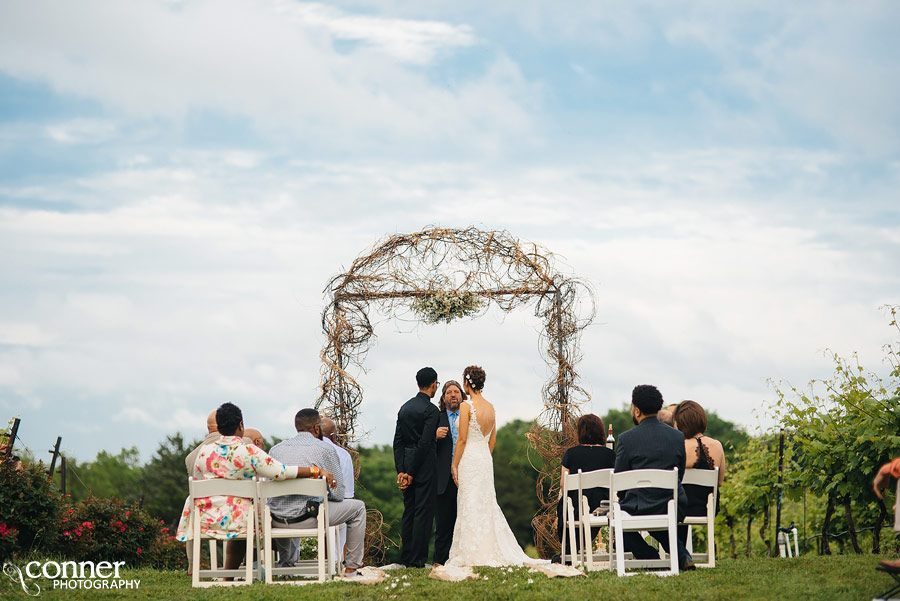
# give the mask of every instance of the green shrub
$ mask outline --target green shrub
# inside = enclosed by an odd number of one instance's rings
[[[20,469],[8,462],[0,462],[0,526],[0,562],[37,551],[52,550],[58,538],[58,530],[56,521],[62,501],[62,495],[54,489],[42,463],[27,465]]]
[[[137,507],[115,498],[101,498],[90,496],[75,505],[65,504],[60,514],[60,550],[64,556],[81,560],[104,561],[126,561],[128,566],[151,565],[154,545],[168,537],[168,529],[159,521]]]

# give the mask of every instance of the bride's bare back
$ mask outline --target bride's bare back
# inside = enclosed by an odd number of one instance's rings
[[[495,410],[492,404],[482,397],[477,398],[473,396],[470,401],[475,408],[476,418],[482,434],[486,439],[492,433],[495,427]]]

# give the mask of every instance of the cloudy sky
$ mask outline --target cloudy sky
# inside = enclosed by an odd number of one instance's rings
[[[280,436],[290,435],[292,413],[316,401],[324,336],[319,323],[327,281],[382,238],[431,226],[498,228],[555,252],[560,271],[587,279],[596,291],[597,319],[584,333],[581,372],[596,414],[624,404],[637,383],[656,383],[670,402],[689,397],[750,429],[775,379],[799,385],[832,372],[825,350],[860,354],[866,366],[883,371],[881,345],[894,339],[881,305],[900,302],[900,81],[898,70],[900,7],[896,2],[596,2],[571,5],[524,0],[488,2],[353,1],[322,4],[284,0],[11,1],[0,3],[0,416],[21,416],[21,440],[40,456],[61,435],[64,449],[81,460],[136,444],[147,459],[168,432],[201,437],[207,412],[228,399],[243,407],[246,423]],[[486,397],[496,402],[501,421],[537,416],[547,369],[538,352],[539,321],[526,309],[436,327],[379,317],[365,372],[361,424],[367,444],[389,442],[397,406],[415,392],[413,373],[429,363],[447,380],[473,362],[487,369]]]

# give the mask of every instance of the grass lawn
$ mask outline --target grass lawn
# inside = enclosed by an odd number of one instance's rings
[[[502,569],[479,569],[487,580],[446,583],[428,579],[428,570],[391,570],[387,582],[373,586],[345,583],[314,584],[303,586],[286,586],[255,583],[251,587],[192,589],[185,573],[149,570],[129,570],[122,573],[123,578],[140,580],[139,590],[52,590],[52,581],[37,581],[42,587],[41,599],[89,600],[122,599],[205,599],[219,601],[285,600],[300,601],[307,599],[316,601],[354,599],[445,601],[473,601],[494,599],[558,601],[563,599],[584,600],[600,599],[644,601],[658,599],[676,601],[764,599],[791,600],[869,600],[886,589],[891,581],[887,575],[874,570],[878,556],[865,555],[824,557],[812,556],[795,559],[753,559],[721,560],[715,570],[700,570],[675,577],[661,578],[646,574],[621,579],[608,572],[592,573],[589,577],[547,579],[544,575],[517,568],[511,574]],[[4,578],[0,586],[0,599],[27,598],[19,586]]]

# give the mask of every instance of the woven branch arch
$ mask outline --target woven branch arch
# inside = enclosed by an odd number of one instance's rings
[[[372,307],[397,318],[412,312],[417,319],[433,322],[483,314],[492,303],[506,313],[533,302],[535,315],[542,319],[541,348],[543,357],[551,369],[551,377],[542,390],[543,407],[528,436],[544,460],[536,491],[543,507],[533,519],[536,546],[544,557],[559,549],[556,531],[555,505],[559,489],[559,463],[563,450],[574,443],[574,421],[580,413],[579,406],[591,398],[579,384],[575,365],[581,357],[579,345],[581,331],[594,319],[594,293],[586,282],[557,272],[554,255],[536,244],[520,242],[505,231],[470,229],[429,228],[412,234],[395,235],[375,245],[369,253],[359,256],[346,272],[332,278],[325,291],[330,300],[322,314],[322,326],[328,340],[322,352],[321,394],[316,404],[333,418],[345,442],[354,439],[363,394],[354,375],[360,373],[374,330],[368,313]]]

